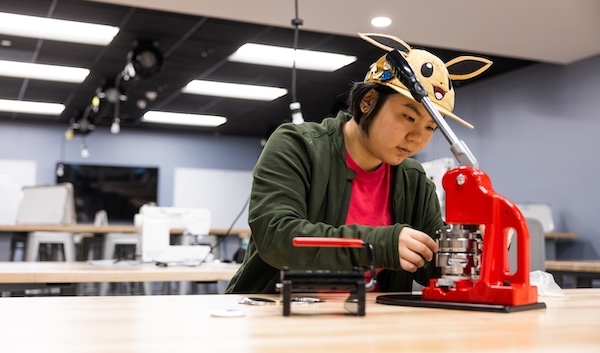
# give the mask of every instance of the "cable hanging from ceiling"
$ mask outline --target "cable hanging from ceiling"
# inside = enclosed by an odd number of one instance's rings
[[[159,49],[156,41],[147,39],[137,39],[133,49],[128,53],[125,67],[118,75],[115,81],[115,87],[118,91],[122,80],[126,82],[132,79],[146,79],[156,75],[164,68],[164,58],[162,53]],[[117,99],[114,103],[113,119],[110,132],[117,135],[120,131],[121,116],[120,115],[120,107],[121,99]],[[127,99],[126,94],[124,99]]]
[[[101,86],[97,88],[95,94],[90,103],[84,110],[80,116],[76,116],[71,119],[70,124],[65,134],[65,140],[71,140],[76,135],[80,135],[82,139],[81,150],[81,156],[86,159],[90,154],[86,141],[86,136],[95,130],[95,125],[94,120],[98,118],[101,100],[105,100],[113,105],[113,113],[110,131],[113,134],[119,134],[121,126],[121,117],[120,104],[129,98],[123,89],[122,83],[135,79],[146,79],[156,75],[164,68],[164,60],[162,52],[159,49],[156,41],[143,39],[139,39],[135,41],[134,46],[128,53],[125,66],[117,75],[114,80],[110,79],[106,80]],[[145,95],[148,96],[149,92]]]
[[[87,106],[79,119],[75,118],[71,119],[70,125],[65,133],[65,140],[72,140],[75,134],[79,135],[81,136],[82,142],[80,149],[80,153],[82,158],[88,158],[90,154],[89,151],[86,140],[86,136],[94,130],[95,126],[91,118],[91,113],[97,113],[99,106],[99,98],[95,96],[91,101],[90,105]]]
[[[301,110],[301,106],[299,102],[298,102],[296,89],[297,83],[297,75],[296,60],[298,45],[299,30],[299,26],[303,25],[303,20],[298,17],[298,0],[295,0],[295,16],[291,22],[294,27],[293,53],[292,68],[292,79],[291,88],[292,98],[292,102],[289,106],[291,111],[292,119],[293,124],[300,124],[304,122],[303,116]]]

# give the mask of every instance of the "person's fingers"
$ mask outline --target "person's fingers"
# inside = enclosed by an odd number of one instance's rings
[[[415,234],[415,239],[419,241],[422,245],[426,247],[424,250],[419,252],[420,254],[424,255],[424,251],[429,255],[425,257],[429,262],[433,258],[433,254],[437,252],[438,252],[438,246],[437,242],[428,235],[427,234],[422,232],[417,232],[419,233]]]
[[[424,233],[410,228],[411,232],[407,232],[406,237],[402,240],[404,240],[407,247],[421,256],[429,262],[433,258],[433,254],[438,251],[438,246],[436,242],[430,236]]]
[[[437,243],[425,233],[410,228],[404,227],[399,236],[399,255],[401,268],[410,272],[414,272],[425,264],[425,261],[431,261],[435,252],[437,252],[438,248]]]
[[[425,264],[425,260],[418,254],[410,250],[406,249],[406,251],[401,251],[400,262],[401,268],[405,270],[410,272],[414,272]]]

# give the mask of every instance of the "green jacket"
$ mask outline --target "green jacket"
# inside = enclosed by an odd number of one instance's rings
[[[414,274],[401,270],[398,253],[398,236],[402,228],[407,225],[434,236],[436,231],[444,226],[434,184],[427,177],[421,165],[413,159],[407,159],[398,166],[392,166],[393,179],[391,205],[394,225],[374,227],[345,224],[351,191],[351,180],[356,176],[346,165],[344,138],[341,125],[352,116],[341,112],[334,118],[326,118],[321,123],[283,124],[270,137],[253,171],[253,183],[249,208],[249,223],[252,233],[245,256],[240,268],[229,283],[226,293],[276,293],[276,285],[280,278],[280,270],[285,266],[293,270],[351,270],[354,265],[368,267],[367,257],[363,248],[340,248],[294,247],[291,239],[296,236],[317,236],[359,238],[373,246],[376,267],[384,269],[378,276],[380,291],[411,291],[413,279],[422,284],[427,284],[428,279],[439,275],[433,263],[428,263]]]

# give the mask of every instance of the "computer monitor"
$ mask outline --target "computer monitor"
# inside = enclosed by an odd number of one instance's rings
[[[60,163],[56,170],[60,170],[56,178],[57,183],[67,182],[72,184],[74,193],[76,214],[78,223],[93,223],[97,211],[106,210],[109,224],[133,224],[133,218],[143,204],[157,203],[158,189],[158,168],[145,166],[118,166]]]

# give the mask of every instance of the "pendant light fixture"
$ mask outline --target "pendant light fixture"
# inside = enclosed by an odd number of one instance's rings
[[[294,27],[294,39],[293,46],[294,54],[292,68],[292,79],[291,88],[292,102],[289,107],[290,107],[292,118],[292,122],[295,124],[300,124],[304,122],[303,116],[301,110],[301,104],[297,101],[296,87],[297,75],[296,62],[296,58],[298,46],[299,28],[303,23],[303,20],[298,17],[298,0],[295,0],[295,16],[291,22]]]

